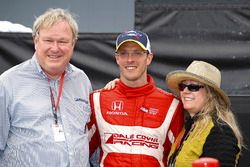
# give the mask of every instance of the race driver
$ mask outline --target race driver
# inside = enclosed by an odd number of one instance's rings
[[[100,90],[93,92],[90,96],[90,102],[92,110],[90,121],[88,125],[90,145],[90,157],[99,146],[100,151],[99,166],[104,167],[161,167],[166,166],[167,157],[171,146],[182,127],[184,120],[182,102],[173,95],[155,86],[153,78],[147,74],[147,69],[153,58],[153,54],[151,51],[150,42],[147,34],[139,31],[126,31],[118,36],[116,42],[116,47],[115,58],[120,70],[120,77],[114,89],[110,90]]]

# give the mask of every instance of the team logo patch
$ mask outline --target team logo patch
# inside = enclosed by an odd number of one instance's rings
[[[158,138],[139,134],[131,134],[131,135],[112,133],[105,133],[105,144],[118,144],[130,146],[135,146],[146,147],[154,149],[158,149],[159,147],[159,145]]]
[[[111,111],[107,111],[106,114],[109,115],[118,115],[127,116],[128,114],[127,112],[123,111],[124,107],[124,102],[120,100],[115,100],[117,101],[113,101],[111,105]]]

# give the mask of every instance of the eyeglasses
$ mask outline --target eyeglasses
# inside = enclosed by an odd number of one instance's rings
[[[146,51],[136,51],[130,52],[124,51],[120,51],[116,53],[122,58],[126,58],[130,55],[133,57],[137,58],[141,57],[146,53],[148,52]]]
[[[178,85],[179,91],[185,91],[183,90],[187,87],[189,91],[194,92],[199,91],[200,88],[204,88],[204,86],[203,85],[193,84],[187,84],[189,85],[181,83]]]

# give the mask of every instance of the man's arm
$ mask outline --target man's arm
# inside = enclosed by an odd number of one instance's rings
[[[182,129],[184,125],[184,111],[183,106],[181,102],[181,100],[178,105],[171,121],[171,123],[169,128],[168,135],[171,145],[173,144],[176,139],[178,135]]]
[[[91,114],[89,123],[87,124],[88,130],[89,142],[89,144],[90,158],[94,152],[95,154],[95,152],[100,145],[100,137],[98,129],[96,122],[96,120],[94,108],[93,95],[95,93],[91,93],[90,96],[90,100]]]
[[[8,100],[9,97],[4,89],[3,85],[0,81],[0,158],[6,146],[7,141],[10,127],[10,120],[9,115],[7,110]]]

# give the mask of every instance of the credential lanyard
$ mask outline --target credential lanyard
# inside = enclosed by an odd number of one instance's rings
[[[187,139],[189,135],[193,130],[195,126],[193,123],[191,127],[189,130],[189,132],[188,130],[186,134],[186,130],[185,127],[182,129],[179,135],[179,138],[177,138],[176,143],[175,149],[174,152],[170,158],[168,163],[168,167],[173,167],[175,166],[175,162],[180,150],[181,150],[182,146],[183,146],[183,142]]]
[[[51,86],[50,85],[50,81],[49,77],[48,80],[50,91],[50,97],[52,106],[53,114],[55,121],[56,126],[58,124],[58,120],[57,113],[60,100],[62,92],[64,82],[64,78],[65,72],[63,72],[61,76],[59,89],[58,91],[59,93],[57,98],[57,102],[55,104],[55,101]]]
[[[176,147],[175,145],[174,151],[170,158],[169,159],[168,163],[168,167],[174,167],[175,165],[175,161],[178,154],[180,150],[181,144],[182,139],[185,133],[185,128],[183,128],[179,134],[179,138],[177,138],[176,143]]]

